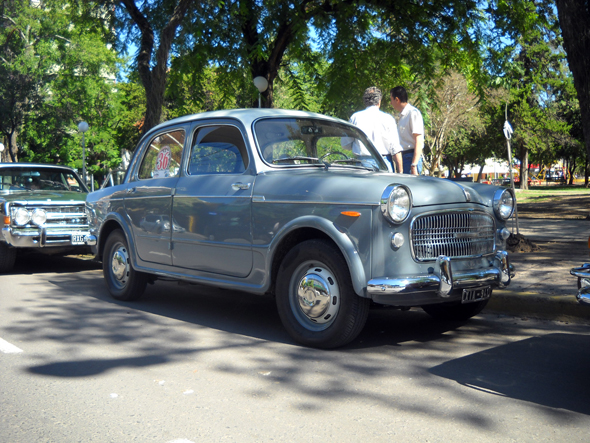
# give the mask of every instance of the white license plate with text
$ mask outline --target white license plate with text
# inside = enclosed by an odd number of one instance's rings
[[[486,287],[473,289],[464,289],[462,295],[462,303],[468,303],[480,301],[484,300],[489,299],[492,293],[492,288],[489,286]]]

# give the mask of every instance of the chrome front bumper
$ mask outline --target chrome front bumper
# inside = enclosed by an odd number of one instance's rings
[[[578,293],[576,296],[577,300],[582,304],[590,306],[590,263],[586,263],[580,267],[571,269],[570,273],[578,278]]]
[[[489,286],[493,288],[502,288],[508,286],[514,274],[513,269],[509,262],[507,251],[498,251],[492,259],[491,266],[487,268],[453,273],[451,259],[446,256],[440,256],[436,261],[433,272],[426,275],[418,275],[395,278],[383,277],[370,280],[367,285],[367,292],[370,298],[380,302],[386,300],[387,304],[396,304],[396,298],[402,304],[409,305],[411,300],[408,295],[424,293],[434,293],[436,299],[443,301],[451,296],[451,291],[459,289],[479,288]],[[433,300],[424,300],[425,303]]]
[[[78,230],[66,229],[49,229],[41,227],[37,229],[19,231],[5,226],[2,230],[2,234],[6,242],[13,247],[34,248],[80,246],[90,246],[95,245],[97,240],[95,236],[91,235],[87,229]]]

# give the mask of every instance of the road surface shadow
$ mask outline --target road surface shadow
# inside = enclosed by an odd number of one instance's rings
[[[590,367],[590,335],[555,333],[535,337],[495,347],[473,354],[446,362],[429,370],[432,374],[456,381],[464,386],[493,394],[521,400],[552,408],[563,409],[588,415],[590,414],[590,383],[588,383],[588,371]]]

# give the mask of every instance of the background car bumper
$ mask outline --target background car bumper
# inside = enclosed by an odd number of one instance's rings
[[[13,247],[32,248],[57,247],[70,246],[91,246],[96,244],[96,237],[91,235],[88,230],[63,230],[55,229],[49,230],[45,228],[41,228],[36,230],[19,231],[15,231],[8,227],[3,227],[2,233],[6,242]]]
[[[577,300],[582,304],[590,306],[590,263],[586,263],[581,267],[571,269],[570,273],[578,278],[578,293],[576,296]]]
[[[426,275],[417,275],[400,278],[383,277],[370,280],[367,285],[367,292],[370,298],[379,303],[391,305],[410,306],[449,300],[456,294],[458,290],[488,287],[495,288],[502,288],[509,285],[513,272],[513,268],[509,263],[507,251],[498,251],[492,261],[492,266],[482,269],[461,271],[454,274],[452,270],[452,262],[449,257],[441,256],[437,259],[433,272]]]

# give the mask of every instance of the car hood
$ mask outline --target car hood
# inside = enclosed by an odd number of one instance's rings
[[[70,191],[57,191],[41,190],[29,191],[25,190],[21,191],[5,191],[0,193],[0,201],[4,201],[11,202],[15,201],[22,202],[29,202],[50,201],[54,202],[59,201],[85,201],[86,193]]]
[[[471,183],[458,182],[426,176],[417,176],[348,170],[337,170],[332,168],[313,170],[288,170],[264,173],[257,177],[253,195],[263,197],[266,201],[271,200],[314,201],[371,204],[378,204],[387,185],[400,184],[405,186],[411,191],[414,207],[463,203],[469,202],[488,206],[492,203],[493,194],[498,187]]]

